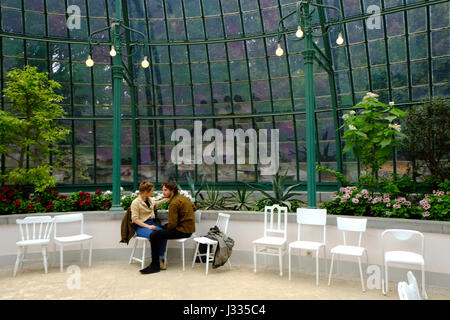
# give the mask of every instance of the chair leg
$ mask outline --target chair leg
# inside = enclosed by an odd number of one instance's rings
[[[45,246],[42,246],[42,251],[43,261],[45,273],[46,274],[48,273],[47,258],[47,251]]]
[[[15,266],[13,274],[13,277],[15,277],[21,261],[22,253],[22,247],[18,247],[17,250],[17,254]]]
[[[320,285],[319,284],[319,250],[316,250],[316,286]]]
[[[209,260],[210,252],[210,246],[211,245],[207,244],[207,249],[206,264],[206,275],[208,275]]]
[[[328,272],[328,270],[327,267],[328,269],[326,258],[327,258],[326,253],[326,248],[324,245],[323,250],[324,261],[325,269],[325,276]]]
[[[333,267],[334,258],[334,254],[332,254],[332,257],[331,262],[329,275],[328,286],[330,286],[332,273]]]
[[[182,243],[181,253],[182,265],[182,269],[184,273],[185,270],[185,246],[183,241]],[[167,253],[167,250],[166,251]]]
[[[20,269],[23,269],[24,262],[24,258],[27,253],[27,251],[28,247],[26,245],[24,248],[23,246],[23,251],[20,265]]]
[[[135,250],[137,245],[138,240],[136,239],[135,238],[134,244],[131,255],[129,260],[129,264],[131,264],[134,257]]]
[[[83,243],[80,243],[80,261],[82,264],[84,256],[83,254],[84,252],[83,253],[84,248],[83,247]]]
[[[282,272],[282,267],[283,269],[282,262],[282,248],[279,248],[279,261],[280,271],[280,275],[281,277],[283,273]]]
[[[422,295],[423,299],[428,300],[428,298],[425,288],[425,278],[424,265],[422,265]]]
[[[63,272],[63,246],[61,245],[59,245],[60,255],[60,272]]]
[[[93,266],[92,265],[92,240],[90,240],[89,251],[89,267]]]
[[[291,280],[291,247],[289,247],[288,250],[288,280]]]
[[[384,280],[385,284],[385,293],[384,293],[385,295],[388,294],[389,290],[388,281],[388,267],[387,263],[385,263],[385,267],[384,270],[385,276]]]
[[[196,242],[196,246],[195,250],[192,264],[192,268],[194,268],[195,263],[198,252],[199,244],[199,242]]]
[[[146,241],[144,241],[143,246],[142,256],[141,265],[141,269],[144,269],[145,261],[145,255],[146,245]]]
[[[253,250],[254,266],[254,271],[256,274],[257,266],[257,250],[256,245],[253,246]]]
[[[361,260],[359,256],[358,259],[358,261],[360,274],[362,289],[363,292],[365,292],[364,282],[362,270],[361,264]]]

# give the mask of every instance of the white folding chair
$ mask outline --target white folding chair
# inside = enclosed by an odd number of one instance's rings
[[[403,264],[421,265],[422,281],[422,296],[424,299],[428,299],[425,289],[424,255],[424,236],[420,231],[401,229],[386,229],[381,236],[381,242],[383,262],[384,279],[382,285],[382,291],[385,296],[388,291],[388,263]],[[386,237],[391,234],[397,241],[408,241],[414,236],[418,236],[420,239],[420,246],[419,253],[410,251],[385,251],[385,246],[387,242]],[[390,244],[394,243],[391,238],[389,242]]]
[[[256,274],[257,266],[257,254],[262,255],[266,255],[279,256],[279,260],[280,276],[282,276],[282,258],[286,251],[287,235],[287,207],[282,207],[278,205],[266,206],[264,214],[264,236],[253,241],[254,265],[254,271]],[[274,227],[274,215],[278,217]],[[279,235],[277,236],[270,236],[271,233]],[[271,221],[267,221],[269,217]]]
[[[300,259],[302,249],[313,252],[314,251],[316,255],[316,286],[320,285],[319,284],[319,252],[322,247],[323,249],[323,256],[326,260],[326,227],[327,213],[326,209],[315,209],[297,208],[297,222],[298,226],[297,241],[289,243],[288,255],[289,257],[289,280],[291,280],[291,257],[292,249],[299,249],[299,257]],[[313,241],[301,241],[301,226],[304,225],[323,226],[323,236],[321,242]]]
[[[185,242],[190,239],[197,237],[196,231],[195,233],[194,231],[189,238],[174,239],[174,241],[181,244],[181,253],[182,267],[183,273],[185,270]],[[198,225],[201,221],[201,211],[196,211],[195,214],[195,222],[196,228],[194,229],[198,230]],[[166,248],[165,255],[165,261],[166,267],[168,264],[167,254],[168,248]]]
[[[204,255],[206,258],[206,276],[208,273],[209,263],[214,261],[215,252],[217,248],[218,242],[215,240],[210,239],[206,237],[196,237],[192,239],[196,242],[196,246],[194,256],[192,264],[192,268],[194,267],[197,256],[200,260],[201,262]],[[226,235],[227,233],[230,216],[229,214],[219,213],[215,226],[217,226],[222,233]],[[199,253],[199,245],[204,243],[207,247],[207,253]],[[228,264],[231,270],[231,267],[230,259],[227,260]]]
[[[20,241],[16,242],[17,248],[17,256],[13,276],[15,277],[18,270],[19,266],[23,267],[23,262],[37,260],[35,259],[24,259],[28,246],[41,246],[42,258],[46,275],[48,271],[47,250],[48,245],[50,242],[50,238],[54,220],[49,216],[38,216],[36,217],[28,217],[16,220],[16,222],[19,226],[20,234]]]
[[[366,263],[368,266],[368,256],[367,249],[361,246],[362,238],[362,234],[366,231],[367,219],[355,218],[345,218],[337,217],[337,228],[343,232],[344,245],[339,245],[331,249],[332,256],[329,276],[328,285],[330,285],[333,267],[333,263],[335,254],[342,255],[355,256],[358,260],[361,282],[362,287],[362,291],[365,292],[365,289],[363,275],[361,264],[361,258],[364,253],[366,253]],[[345,231],[352,232],[358,232],[359,234],[358,246],[353,246],[347,245]]]
[[[80,257],[81,263],[83,260],[83,244],[87,242],[89,243],[89,268],[92,264],[92,242],[93,236],[84,233],[84,217],[82,213],[77,213],[75,214],[69,214],[59,215],[54,217],[55,224],[54,231],[54,236],[55,252],[58,245],[60,253],[60,271],[63,272],[63,265],[64,247],[79,244],[80,246]],[[79,234],[60,236],[57,233],[57,226],[61,224],[68,223],[75,223],[79,221],[80,227],[80,232]]]
[[[402,300],[421,300],[418,287],[417,282],[412,272],[408,270],[407,275],[408,283],[402,281],[398,283],[398,291],[399,299]]]

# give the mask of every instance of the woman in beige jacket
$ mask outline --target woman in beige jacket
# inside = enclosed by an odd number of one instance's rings
[[[140,184],[138,197],[131,202],[131,217],[132,221],[136,226],[136,233],[138,237],[144,237],[149,239],[152,232],[156,230],[162,230],[162,228],[156,225],[154,209],[169,200],[165,198],[159,201],[152,201],[151,199],[154,189],[153,184],[147,181],[145,181]],[[163,243],[161,243],[160,252],[160,263],[161,269],[165,269],[163,258],[166,250],[167,240]]]

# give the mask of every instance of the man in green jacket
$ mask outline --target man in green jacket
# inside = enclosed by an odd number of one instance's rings
[[[176,183],[172,181],[162,184],[162,189],[164,197],[170,200],[168,220],[168,224],[164,226],[163,230],[153,231],[150,237],[152,256],[152,262],[149,266],[139,271],[143,274],[147,274],[160,272],[160,267],[159,258],[161,242],[167,239],[177,239],[190,237],[193,232],[195,232],[195,218],[194,211],[196,208],[188,198],[178,193],[178,187]]]

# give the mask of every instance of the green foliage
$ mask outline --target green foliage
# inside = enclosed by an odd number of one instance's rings
[[[198,202],[198,207],[199,209],[210,210],[222,210],[226,209],[227,203],[226,204],[227,198],[228,197],[221,196],[219,191],[214,185],[210,187],[207,183],[206,186],[206,198]]]
[[[252,198],[254,191],[252,191],[248,192],[246,187],[244,185],[241,190],[238,186],[235,192],[231,193],[230,195],[231,209],[234,210],[243,211],[247,211],[251,209],[255,202]]]
[[[423,160],[431,173],[433,175],[441,180],[448,179],[450,175],[449,165],[450,147],[450,99],[435,98],[422,104],[410,107],[407,111],[405,119],[406,129],[405,128],[406,138],[402,145],[404,149],[408,151],[412,158],[419,160]]]
[[[8,81],[7,86],[4,90],[4,97],[11,101],[11,113],[4,111],[0,111],[0,123],[2,130],[0,137],[0,154],[16,162],[18,167],[11,172],[1,177],[8,184],[32,184],[36,186],[37,190],[42,191],[56,183],[51,173],[51,168],[48,164],[48,156],[52,153],[58,153],[57,145],[58,141],[64,141],[70,130],[56,125],[54,118],[63,118],[65,113],[62,107],[58,103],[64,98],[53,91],[61,87],[57,82],[48,79],[48,74],[37,72],[37,67],[26,66],[24,70],[17,69],[10,71],[7,75]],[[26,169],[26,156],[39,164],[36,168]]]
[[[337,171],[331,169],[325,166],[323,166],[317,165],[316,168],[318,171],[327,173],[331,174],[336,177],[337,181],[341,183],[342,186],[348,186],[352,184],[349,180],[347,180],[343,174]]]
[[[264,195],[263,199],[268,199],[271,204],[277,204],[288,207],[288,210],[292,210],[291,205],[292,200],[291,198],[300,193],[297,193],[292,190],[301,185],[300,183],[292,185],[288,187],[285,187],[287,171],[286,171],[285,175],[281,176],[274,176],[272,180],[272,184],[273,196],[264,190],[258,187],[250,185],[251,184],[245,183],[245,184],[254,189],[262,193]],[[299,200],[298,201],[303,202]]]
[[[202,190],[207,183],[206,182],[206,178],[207,177],[203,176],[201,186],[196,190],[194,181],[190,175],[191,174],[187,174],[186,178],[187,178],[189,189],[190,192],[195,204],[197,204],[199,200],[198,198],[201,198],[199,199],[204,200],[204,198],[202,194],[201,193]]]
[[[264,211],[265,207],[268,206],[272,206],[275,204],[271,200],[267,198],[265,198],[257,200],[251,209],[251,211],[257,211],[261,212]],[[290,207],[287,212],[296,212],[297,208],[300,208],[304,202],[300,200],[291,199],[290,201],[289,199]]]
[[[352,152],[355,158],[359,158],[362,168],[367,174],[361,177],[361,182],[368,185],[370,191],[373,193],[377,185],[377,179],[376,174],[383,164],[391,159],[392,148],[399,144],[397,137],[402,137],[406,136],[401,132],[401,126],[397,123],[406,115],[403,111],[394,107],[393,103],[387,105],[377,100],[377,95],[369,92],[360,103],[354,106],[355,110],[351,110],[350,113],[343,116],[345,131],[343,135],[345,142],[344,153],[350,151]]]

